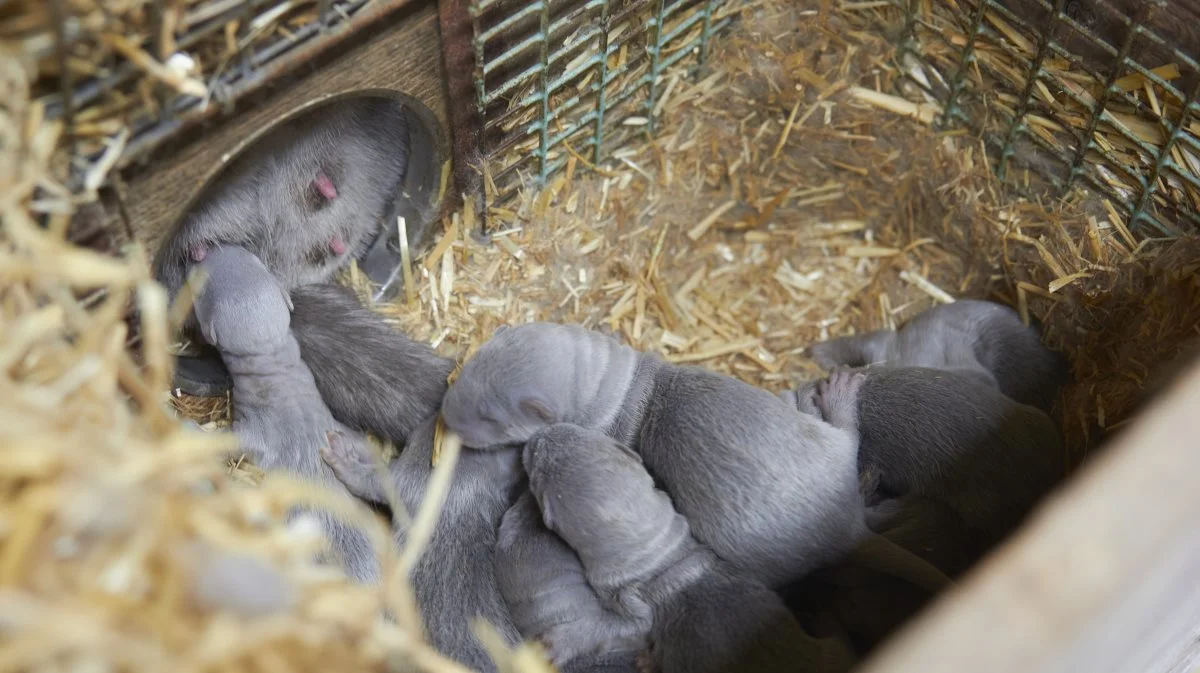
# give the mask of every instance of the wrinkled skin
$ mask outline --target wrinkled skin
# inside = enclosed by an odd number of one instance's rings
[[[209,251],[201,267],[209,277],[196,301],[195,310],[202,331],[221,352],[234,380],[232,429],[243,449],[263,471],[283,471],[349,497],[347,490],[321,459],[320,451],[330,434],[339,434],[365,448],[364,438],[338,423],[323,402],[289,328],[289,299],[279,283],[252,253],[237,246],[219,246]],[[320,510],[315,513],[331,543],[331,550],[349,575],[364,582],[378,579],[378,559],[365,533]]]
[[[676,511],[668,495],[657,488],[638,456],[603,433],[567,424],[555,424],[535,434],[524,448],[523,457],[531,494],[541,510],[544,524],[576,552],[578,563],[596,599],[606,609],[595,628],[544,632],[551,651],[595,651],[596,642],[627,653],[636,643],[612,638],[642,633],[649,637],[651,669],[668,673],[805,670],[833,673],[849,670],[853,660],[840,642],[809,637],[800,627],[774,592],[733,570],[692,536],[686,519]],[[560,608],[559,596],[542,595],[543,605]],[[581,608],[589,604],[588,596],[580,596]]]

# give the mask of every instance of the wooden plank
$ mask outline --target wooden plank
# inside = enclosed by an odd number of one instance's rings
[[[153,254],[201,189],[241,149],[305,106],[351,93],[378,90],[400,92],[424,104],[431,112],[427,122],[438,127],[436,169],[440,171],[442,161],[448,156],[447,117],[436,3],[427,1],[387,20],[394,22],[358,43],[326,61],[301,67],[304,72],[271,89],[271,93],[252,106],[244,105],[217,127],[205,129],[180,147],[173,146],[145,166],[127,175],[126,202],[133,233]]]
[[[1195,366],[1069,483],[1045,501],[1023,529],[973,571],[961,585],[947,594],[860,668],[861,673],[1077,673],[1188,673],[1200,662],[1200,484],[1200,366]]]

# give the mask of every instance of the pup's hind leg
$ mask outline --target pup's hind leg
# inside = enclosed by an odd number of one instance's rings
[[[816,387],[815,403],[825,421],[836,427],[853,432],[857,435],[858,429],[858,395],[865,378],[865,373],[844,368],[837,368],[825,379],[819,382]]]
[[[889,347],[895,340],[897,333],[892,330],[879,330],[860,335],[837,338],[813,344],[808,348],[808,354],[822,369],[831,370],[837,366],[861,367],[884,361]]]
[[[786,390],[778,393],[778,397],[784,401],[788,406],[793,407],[802,413],[822,419],[822,414],[816,403],[817,387],[817,381],[812,381],[792,390]]]
[[[353,495],[368,501],[378,503],[388,503],[388,498],[372,457],[364,443],[341,432],[329,432],[327,445],[321,447],[321,456],[337,477]]]

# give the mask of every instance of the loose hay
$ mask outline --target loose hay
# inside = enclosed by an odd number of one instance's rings
[[[454,355],[475,348],[501,324],[534,320],[569,321],[616,330],[636,347],[661,353],[670,361],[700,364],[776,391],[820,373],[802,351],[813,340],[897,324],[936,303],[965,295],[1002,301],[1046,325],[1047,340],[1071,356],[1075,371],[1059,409],[1072,462],[1080,461],[1108,427],[1121,422],[1144,381],[1146,367],[1174,353],[1196,325],[1195,238],[1137,237],[1101,198],[1080,190],[1056,200],[1030,170],[1010,170],[1007,181],[997,179],[981,139],[961,130],[937,132],[924,125],[921,106],[883,95],[900,76],[889,45],[860,5],[823,9],[820,2],[767,1],[749,4],[732,33],[715,45],[710,68],[663,103],[664,119],[659,135],[587,175],[581,156],[543,190],[526,189],[516,206],[492,210],[497,227],[486,246],[466,234],[475,226],[454,215],[430,253],[417,262],[419,307],[379,306],[408,333]]]
[[[151,281],[145,255],[135,246],[117,259],[66,244],[61,223],[73,207],[49,161],[61,129],[43,121],[40,107],[29,100],[30,72],[11,59],[0,62],[0,89],[8,93],[0,121],[0,325],[0,608],[0,670],[245,671],[389,670],[462,671],[426,646],[404,573],[421,550],[420,543],[395,551],[387,525],[359,503],[274,474],[265,477],[238,461],[231,435],[200,432],[180,424],[166,406],[168,312],[162,287]],[[300,503],[323,507],[363,527],[381,554],[386,578],[383,589],[352,584],[336,568],[311,561],[325,543],[313,517],[286,522],[286,511]],[[141,366],[126,346],[127,323],[121,320],[132,300],[139,310],[142,338]],[[414,538],[421,538],[440,504],[435,483],[429,504],[418,514]],[[34,222],[36,212],[53,214],[46,229]],[[534,667],[504,661],[509,670],[540,670]],[[435,472],[435,482],[444,483],[450,465]]]
[[[992,172],[980,139],[962,131],[934,132],[893,101],[863,92],[886,92],[897,75],[888,46],[861,14],[880,3],[831,4],[790,0],[758,0],[742,10],[742,24],[715,46],[710,72],[674,87],[659,135],[589,174],[580,156],[545,190],[526,189],[515,206],[490,213],[501,225],[484,244],[472,238],[471,208],[445,222],[442,238],[413,264],[415,300],[376,307],[402,330],[464,359],[501,324],[541,319],[610,327],[634,345],[676,361],[700,364],[776,391],[819,373],[802,351],[814,339],[894,325],[935,303],[960,295],[999,299],[1046,323],[1049,342],[1065,349],[1076,365],[1059,409],[1073,459],[1079,458],[1125,415],[1151,364],[1169,355],[1198,325],[1197,239],[1138,238],[1110,211],[1082,191],[1060,200],[1011,198]],[[134,251],[117,261],[61,244],[71,198],[49,167],[57,132],[30,103],[27,71],[4,60],[6,107],[0,123],[0,214],[4,219],[0,306],[3,318],[0,485],[0,615],[0,661],[4,670],[40,670],[85,664],[143,670],[459,669],[422,646],[410,597],[396,578],[385,592],[366,590],[307,562],[315,541],[302,525],[286,526],[281,513],[313,494],[275,479],[254,490],[239,485],[260,478],[249,466],[221,467],[227,440],[180,428],[163,405],[161,344],[147,338],[143,369],[126,349],[122,314],[131,298],[145,297],[143,324],[165,324],[142,258]],[[210,554],[254,574],[264,562],[289,588],[259,598],[283,611],[266,617],[212,610],[212,589],[193,597],[195,554]],[[174,407],[203,424],[221,425],[228,403],[174,396]],[[538,669],[533,648],[496,648],[503,670]],[[76,301],[83,290],[104,287],[99,300]],[[46,230],[32,224],[32,212],[49,214]],[[1009,176],[1037,191],[1035,175]]]

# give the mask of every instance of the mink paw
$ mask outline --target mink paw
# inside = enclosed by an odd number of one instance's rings
[[[858,394],[866,376],[861,372],[838,366],[826,379],[819,382],[816,387],[816,405],[825,421],[839,428],[852,429],[857,427],[857,414]]]
[[[333,472],[336,478],[343,483],[350,492],[356,496],[370,501],[383,502],[386,498],[377,476],[373,459],[362,441],[358,441],[344,433],[339,431],[326,432],[327,444],[320,448],[321,457]]]

